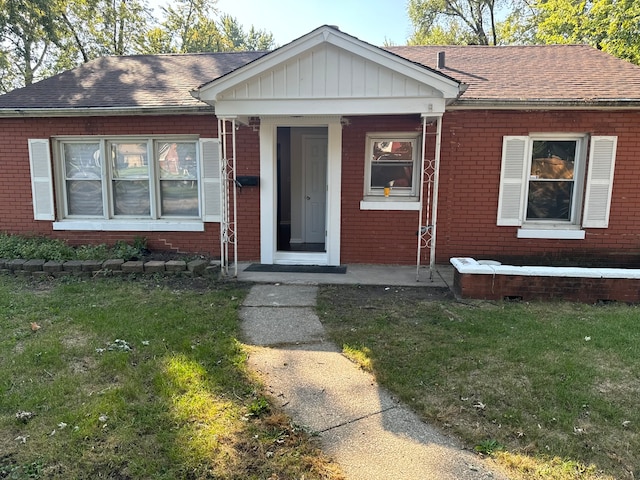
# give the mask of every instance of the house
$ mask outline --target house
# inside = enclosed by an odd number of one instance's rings
[[[0,230],[13,233],[46,235],[79,243],[99,243],[145,236],[151,248],[222,256],[223,266],[234,266],[237,260],[274,264],[336,265],[353,263],[423,265],[448,262],[450,257],[469,257],[531,263],[560,262],[636,265],[640,262],[640,191],[637,174],[640,163],[640,68],[584,45],[523,46],[375,47],[332,27],[323,26],[272,52],[217,53],[99,58],[77,68],[0,97]]]

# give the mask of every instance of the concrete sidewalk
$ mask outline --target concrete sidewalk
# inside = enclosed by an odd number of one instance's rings
[[[325,340],[325,332],[314,310],[318,287],[314,285],[277,285],[262,284],[253,286],[241,309],[242,329],[246,342],[253,345],[249,359],[250,368],[258,372],[273,397],[295,422],[319,434],[323,450],[337,461],[349,480],[424,480],[428,479],[451,480],[508,479],[493,469],[490,463],[465,450],[454,441],[426,424],[377,384],[375,378],[344,357],[336,346]]]

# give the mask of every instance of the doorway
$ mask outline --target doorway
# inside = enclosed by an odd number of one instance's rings
[[[277,131],[277,211],[276,219],[277,250],[281,252],[326,252],[327,218],[327,190],[328,131],[326,127],[286,127],[278,126]]]

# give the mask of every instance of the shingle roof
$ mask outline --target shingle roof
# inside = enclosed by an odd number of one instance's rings
[[[445,52],[445,65],[441,72],[469,85],[459,103],[463,104],[474,101],[557,102],[596,102],[601,101],[614,102],[627,100],[640,101],[640,67],[585,45],[538,45],[534,46],[434,46],[390,47],[389,51],[410,60],[433,68],[437,66],[437,52]]]
[[[220,53],[114,56],[95,59],[74,69],[43,80],[30,86],[12,91],[0,97],[0,109],[18,109],[129,108],[134,107],[145,108],[202,107],[207,106],[191,96],[190,91],[204,83],[221,76],[264,55],[267,52],[240,52],[236,53]]]
[[[513,104],[543,104],[590,105],[605,104],[640,106],[640,68],[590,47],[581,45],[547,45],[543,46],[418,46],[388,47],[387,51],[429,68],[437,68],[437,52],[445,52],[445,67],[439,71],[469,86],[458,101],[458,105]],[[63,110],[71,112],[92,109],[199,109],[208,107],[190,94],[191,90],[257,59],[267,52],[238,52],[171,55],[146,55],[98,58],[74,69],[0,96],[0,112]]]

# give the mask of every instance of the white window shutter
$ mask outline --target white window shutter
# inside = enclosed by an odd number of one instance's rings
[[[524,207],[524,195],[526,180],[526,169],[528,165],[526,156],[529,137],[523,136],[505,136],[503,140],[503,146],[499,197],[498,206],[497,225],[502,226],[522,226],[522,222]]]
[[[221,174],[220,157],[220,143],[218,139],[200,139],[200,144],[202,163],[202,177],[203,217],[204,222],[221,222],[221,183],[220,178]]]
[[[585,203],[582,226],[586,228],[607,228],[608,225],[612,191],[617,143],[617,136],[595,136],[591,138],[588,172],[585,195]]]
[[[51,161],[49,145],[49,139],[28,139],[32,194],[32,198],[35,220],[55,220],[53,185]]]

